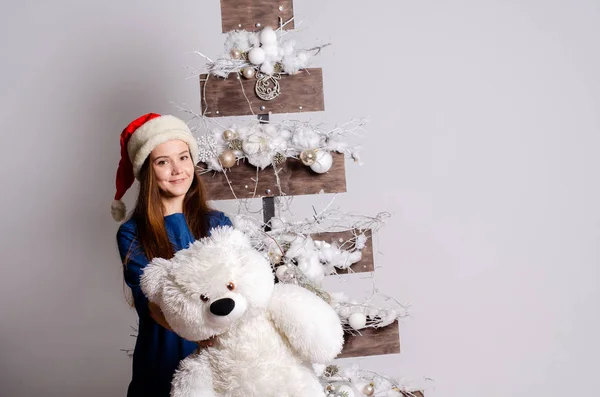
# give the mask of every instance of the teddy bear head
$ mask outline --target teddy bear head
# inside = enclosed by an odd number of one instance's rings
[[[151,261],[145,268],[141,278],[141,288],[150,301],[160,306],[168,323],[177,334],[190,341],[199,341],[223,333],[242,318],[254,315],[267,307],[274,287],[274,277],[270,264],[266,258],[253,248],[247,236],[232,227],[226,226],[213,229],[210,236],[196,241],[188,248],[179,251],[169,260],[158,258]]]

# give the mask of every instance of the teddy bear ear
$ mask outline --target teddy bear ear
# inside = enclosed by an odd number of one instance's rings
[[[162,258],[155,258],[145,267],[140,279],[140,285],[148,300],[157,304],[161,297],[163,288],[165,281],[168,276],[168,269],[171,265],[170,261]]]
[[[251,243],[249,238],[246,234],[241,231],[230,226],[222,226],[212,230],[212,235],[215,241],[226,243],[230,247],[238,247],[251,248]]]

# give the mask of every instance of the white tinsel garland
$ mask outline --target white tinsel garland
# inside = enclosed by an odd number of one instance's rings
[[[327,397],[416,397],[416,391],[422,391],[426,389],[426,384],[432,379],[426,378],[418,381],[412,380],[395,379],[375,372],[361,369],[357,364],[347,366],[335,365],[321,365],[313,364],[313,367],[321,382]]]
[[[198,138],[199,151],[202,155],[200,160],[207,165],[205,171],[223,171],[224,167],[219,161],[219,156],[229,151],[237,162],[244,159],[254,166],[261,170],[272,165],[278,166],[288,158],[299,159],[316,172],[326,172],[331,166],[331,161],[320,158],[320,153],[338,152],[359,161],[360,146],[352,145],[345,141],[347,136],[363,129],[366,120],[355,120],[330,130],[322,130],[318,127],[306,122],[288,121],[267,124],[261,123],[257,120],[238,125],[232,125],[226,128],[221,126],[213,128],[211,132]]]
[[[224,54],[214,61],[205,55],[196,51],[195,53],[205,58],[208,62],[206,66],[207,71],[212,75],[225,78],[232,73],[241,73],[248,78],[248,74],[243,72],[249,69],[253,70],[252,76],[260,71],[268,75],[272,75],[278,73],[292,75],[307,67],[314,53],[316,56],[327,44],[309,49],[296,49],[296,42],[291,39],[285,39],[281,27],[275,30],[268,26],[258,32],[251,32],[244,30],[229,31],[226,35],[224,46]]]

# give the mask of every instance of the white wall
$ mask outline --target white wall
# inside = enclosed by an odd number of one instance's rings
[[[387,1],[295,0],[296,15],[305,31],[295,36],[307,46],[329,41],[334,44],[315,61],[325,72],[326,113],[314,116],[334,124],[370,114],[372,121],[364,145],[364,167],[348,164],[348,192],[335,200],[342,209],[370,214],[388,210],[395,215],[378,236],[377,279],[380,291],[412,304],[414,316],[401,326],[402,354],[361,360],[363,367],[399,376],[435,378],[428,396],[532,396],[593,395],[600,386],[597,358],[600,353],[599,232],[600,222],[597,149],[600,143],[600,4],[596,1]],[[184,53],[197,49],[214,56],[221,48],[219,1],[82,1],[77,0],[4,2],[1,25],[1,179],[3,276],[0,280],[0,396],[124,396],[130,373],[130,360],[118,349],[133,347],[129,326],[135,324],[135,313],[126,306],[115,240],[116,225],[109,214],[119,153],[118,134],[129,121],[145,112],[174,112],[169,102],[199,104],[198,80],[187,80],[184,65],[201,66],[203,61]],[[294,201],[298,212],[329,199],[312,197]],[[370,280],[358,280],[356,293],[368,291]],[[133,204],[134,191],[126,199]]]

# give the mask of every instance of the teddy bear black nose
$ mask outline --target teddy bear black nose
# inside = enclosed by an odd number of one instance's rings
[[[214,301],[210,306],[210,311],[214,314],[220,316],[225,316],[229,314],[235,308],[235,303],[233,299],[229,298],[224,298]]]

